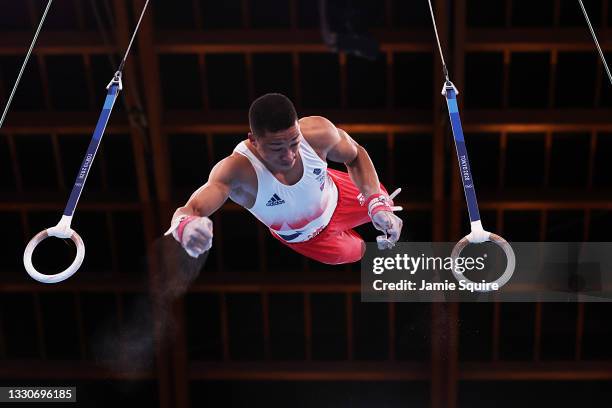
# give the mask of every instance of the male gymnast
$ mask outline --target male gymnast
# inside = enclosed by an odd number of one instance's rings
[[[251,104],[249,111],[250,132],[247,139],[238,144],[232,154],[217,163],[212,170],[206,183],[194,192],[186,204],[175,211],[167,235],[171,233],[190,256],[197,257],[211,248],[213,235],[212,221],[208,217],[221,207],[228,198],[245,208],[269,228],[272,235],[286,246],[305,256],[326,264],[341,264],[359,261],[365,252],[365,242],[352,228],[371,221],[376,229],[385,234],[377,238],[379,249],[390,248],[399,240],[403,221],[393,213],[402,209],[394,205],[392,200],[399,190],[390,196],[380,182],[368,153],[344,131],[324,117],[312,116],[299,119],[293,104],[286,96],[276,93],[262,95]],[[346,164],[348,173],[327,168],[327,160]]]

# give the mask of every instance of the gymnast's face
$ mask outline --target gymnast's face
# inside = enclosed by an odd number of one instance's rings
[[[260,155],[274,170],[285,171],[292,169],[296,162],[298,157],[298,151],[299,145],[302,139],[302,135],[297,121],[290,128],[276,132],[272,132],[266,131],[265,135],[261,136],[256,136],[249,132],[249,139]]]

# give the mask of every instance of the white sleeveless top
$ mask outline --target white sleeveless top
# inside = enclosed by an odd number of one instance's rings
[[[309,144],[302,138],[299,147],[299,152],[303,165],[303,174],[300,180],[293,185],[286,185],[277,180],[264,165],[249,149],[244,141],[237,145],[234,151],[247,157],[255,170],[258,183],[255,204],[248,210],[276,235],[287,242],[294,243],[307,241],[322,231],[328,224],[336,207],[338,199],[338,191],[335,184],[327,172],[327,163],[319,157]]]

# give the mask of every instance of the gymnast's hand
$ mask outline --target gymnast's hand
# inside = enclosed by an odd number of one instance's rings
[[[392,212],[384,211],[380,211],[372,217],[372,223],[376,229],[385,233],[385,235],[377,237],[377,242],[380,249],[389,249],[393,247],[398,240],[399,240],[403,224],[402,220]]]
[[[392,200],[402,189],[397,189],[390,197],[383,194],[378,194],[368,200],[368,213],[372,220],[374,227],[385,234],[377,237],[377,242],[379,249],[391,249],[400,238],[403,222],[399,217],[394,214],[395,211],[401,211],[403,207],[394,206]]]
[[[190,256],[196,258],[203,253],[209,250],[212,246],[213,232],[213,222],[207,217],[189,216],[179,220],[175,227],[171,227],[165,235],[172,233],[173,236],[181,245]]]

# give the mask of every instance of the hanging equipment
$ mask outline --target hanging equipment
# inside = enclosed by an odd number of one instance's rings
[[[471,243],[481,243],[487,241],[497,244],[505,253],[507,260],[506,269],[500,277],[486,285],[486,289],[478,290],[484,292],[491,291],[496,283],[499,289],[510,279],[514,271],[516,261],[514,251],[508,242],[498,235],[489,232],[483,229],[478,207],[472,175],[462,128],[457,101],[458,90],[450,80],[439,38],[431,0],[428,0],[434,30],[442,64],[445,81],[443,86],[442,93],[446,100],[453,135],[456,148],[460,174],[464,189],[471,226],[471,233],[462,238],[454,247],[451,254],[453,261],[452,273],[459,282],[474,283],[461,272],[455,269],[456,260],[467,245]]]
[[[85,252],[85,245],[78,233],[71,228],[71,221],[91,167],[111,114],[113,107],[122,88],[122,72],[134,40],[150,0],[147,0],[143,8],[139,19],[123,58],[116,72],[107,87],[107,95],[90,143],[78,173],[67,204],[59,223],[55,226],[42,231],[33,237],[25,248],[23,260],[27,273],[34,279],[43,283],[55,283],[63,281],[73,275],[79,268],[84,260]],[[64,239],[70,238],[76,245],[77,251],[75,258],[71,265],[63,271],[56,274],[49,275],[38,272],[32,264],[32,255],[37,245],[47,237],[56,237]]]

